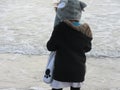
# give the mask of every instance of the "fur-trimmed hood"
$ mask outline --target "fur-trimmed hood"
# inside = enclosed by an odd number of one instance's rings
[[[85,35],[90,38],[93,38],[92,33],[90,26],[86,23],[82,24],[79,26],[75,26],[68,20],[64,20],[64,22],[74,29],[81,32]]]

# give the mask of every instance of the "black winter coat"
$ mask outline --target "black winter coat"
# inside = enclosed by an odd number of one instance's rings
[[[84,81],[85,75],[85,65],[86,59],[85,52],[87,52],[91,50],[91,44],[92,36],[91,31],[88,25],[89,24],[84,24],[78,27],[70,26],[69,23],[61,22],[60,24],[55,27],[52,34],[50,39],[47,43],[47,49],[50,51],[56,51],[55,63],[55,67],[53,77],[56,80],[64,82],[80,82]]]

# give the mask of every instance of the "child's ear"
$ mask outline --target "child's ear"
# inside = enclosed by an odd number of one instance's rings
[[[81,1],[80,2],[80,6],[82,11],[84,11],[84,9],[87,5],[87,4]]]

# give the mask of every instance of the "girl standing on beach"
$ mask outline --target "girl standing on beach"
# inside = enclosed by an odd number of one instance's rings
[[[61,90],[66,87],[70,87],[71,90],[80,90],[81,84],[85,79],[85,75],[86,67],[85,65],[86,61],[86,57],[85,53],[91,50],[91,46],[92,34],[89,25],[85,23],[86,24],[81,24],[80,21],[81,15],[83,10],[86,6],[86,4],[78,0],[65,0],[68,2],[64,5],[66,6],[61,7],[59,3],[58,6],[59,6],[58,8],[56,14],[57,12],[57,19],[55,19],[59,21],[55,21],[55,26],[52,34],[48,42],[47,43],[47,49],[50,51],[56,51],[55,62],[55,66],[53,74],[53,80],[51,84],[52,90]]]

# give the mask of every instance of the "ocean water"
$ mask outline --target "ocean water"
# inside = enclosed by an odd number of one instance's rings
[[[93,32],[93,51],[92,49],[91,54],[92,56],[96,56],[113,57],[120,57],[120,39],[119,41],[120,37],[120,9],[119,11],[120,5],[120,1],[118,0],[106,0],[102,1],[102,2],[97,0],[93,0],[92,2],[92,0],[88,2],[88,7],[86,11],[88,11],[85,14],[85,20],[89,22],[92,28]]]
[[[10,53],[27,54],[31,54],[40,55],[47,54],[49,53],[46,48],[46,43],[50,36],[53,29],[53,25],[54,21],[55,13],[53,6],[54,6],[52,2],[56,0],[9,0],[3,1],[5,0],[0,0],[0,53]],[[88,54],[89,56],[100,57],[120,57],[120,6],[120,1],[118,0],[102,0],[104,1],[98,0],[84,0],[87,4],[88,5],[84,12],[83,13],[81,21],[83,23],[85,22],[89,23],[93,33],[92,50]]]

